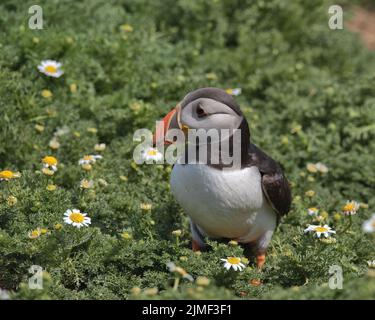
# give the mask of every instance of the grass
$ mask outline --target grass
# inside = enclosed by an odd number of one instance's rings
[[[375,93],[375,55],[364,48],[355,35],[345,30],[329,30],[327,13],[329,1],[249,1],[245,0],[154,1],[132,0],[38,1],[43,9],[44,30],[29,30],[28,24],[30,1],[1,1],[0,28],[5,31],[0,41],[0,170],[20,171],[21,177],[8,182],[0,181],[0,288],[8,290],[13,299],[200,299],[204,298],[317,299],[375,298],[375,280],[373,271],[368,269],[367,260],[375,260],[374,237],[362,231],[361,224],[374,213]],[[243,257],[242,247],[210,241],[211,250],[197,254],[191,251],[187,217],[172,197],[169,188],[170,166],[136,165],[133,161],[133,132],[139,128],[150,128],[188,92],[204,86],[227,88],[242,87],[242,94],[236,98],[249,121],[253,141],[281,163],[292,185],[294,198],[292,210],[282,222],[273,238],[264,271],[258,273],[252,260],[243,272],[225,272],[220,259],[232,255]],[[335,241],[322,241],[302,232],[309,223],[317,223],[316,219],[336,229]],[[63,223],[64,212],[74,207],[88,213],[93,222],[89,227],[78,229]],[[64,75],[56,80],[38,72],[37,66],[44,59],[54,59],[63,63]],[[107,146],[91,171],[84,171],[77,161],[85,155],[96,153],[94,145],[103,142]],[[29,269],[33,265],[43,266],[44,290],[32,290],[28,287]],[[329,268],[333,265],[341,266],[344,275],[343,290],[329,289]],[[363,204],[348,229],[349,218],[341,214],[342,208],[350,198]],[[41,160],[46,154],[58,158],[58,171],[52,176],[43,175]],[[205,277],[192,283],[168,271],[166,265],[170,260],[196,278]],[[323,162],[329,169],[327,173],[309,172],[307,164]],[[29,239],[29,232],[41,227],[47,232],[34,239]],[[93,188],[83,190],[80,186],[81,179],[94,180]],[[307,209],[316,206],[320,213],[319,218],[308,216]],[[178,240],[173,230],[183,230]],[[49,90],[52,95],[46,98],[42,90]],[[351,14],[345,8],[344,19]]]

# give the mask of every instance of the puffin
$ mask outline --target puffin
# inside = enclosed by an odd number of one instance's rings
[[[188,130],[196,130],[227,129],[231,134],[219,136],[219,144],[224,142],[220,139],[226,139],[230,149],[233,153],[233,132],[238,129],[241,137],[239,149],[240,155],[240,165],[231,167],[219,157],[218,161],[211,161],[209,156],[203,162],[199,157],[199,152],[195,152],[194,158],[187,156],[192,149],[206,148],[210,141],[200,144],[199,139],[192,143],[188,141],[184,147],[185,151],[173,166],[170,178],[170,190],[185,213],[189,216],[193,251],[200,251],[206,248],[205,239],[230,240],[236,241],[243,246],[248,257],[255,257],[257,268],[262,269],[266,259],[266,252],[274,232],[280,222],[280,219],[290,211],[292,197],[289,184],[279,164],[251,141],[248,122],[234,98],[224,90],[212,86],[195,90],[187,94],[160,122],[163,126],[161,134],[154,134],[154,145],[161,144],[169,145],[174,143],[174,139],[168,139],[168,131],[172,129],[181,129],[187,137]]]

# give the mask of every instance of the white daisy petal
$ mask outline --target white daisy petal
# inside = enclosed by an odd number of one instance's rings
[[[37,67],[40,72],[48,76],[56,78],[60,77],[63,73],[62,69],[61,71],[62,64],[59,62],[52,60],[43,60],[40,65]]]
[[[375,232],[375,214],[373,214],[371,218],[365,221],[364,222],[362,226],[363,231],[367,233],[371,233]]]
[[[80,228],[84,226],[88,227],[87,226],[91,223],[91,218],[86,216],[88,214],[84,213],[81,213],[79,209],[69,209],[64,213],[64,217],[63,219],[65,223],[70,224],[75,227]]]
[[[305,232],[310,231],[310,232],[314,232],[314,235],[318,238],[322,237],[320,236],[322,235],[327,238],[328,237],[332,235],[330,234],[334,234],[337,232],[327,225],[322,226],[316,225],[309,225],[308,228],[305,229]]]
[[[185,276],[184,274],[184,278],[185,278],[191,282],[195,281],[194,280],[194,279],[190,274],[186,274]]]
[[[143,151],[142,154],[143,159],[148,163],[156,161],[157,162],[161,161],[163,158],[163,154],[158,151],[158,150],[154,148],[150,148],[148,149]]]
[[[232,90],[232,94],[236,96],[241,94],[242,93],[242,89],[240,88],[235,88]]]
[[[220,259],[220,260],[225,262],[224,264],[224,268],[228,270],[230,270],[232,267],[234,271],[242,271],[242,269],[246,266],[241,262],[240,258],[234,257],[229,257],[226,259]]]

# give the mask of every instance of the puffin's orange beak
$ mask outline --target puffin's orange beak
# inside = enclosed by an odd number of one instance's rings
[[[178,129],[180,128],[179,123],[179,118],[178,120],[180,110],[180,106],[178,105],[173,109],[157,124],[155,133],[153,136],[153,145],[156,146],[156,145],[161,143],[162,141],[165,145],[169,145],[173,143],[174,142],[165,138],[168,131],[168,130],[173,129]]]

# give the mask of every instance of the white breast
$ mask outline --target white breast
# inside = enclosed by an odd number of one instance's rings
[[[185,211],[198,226],[203,233],[212,237],[222,237],[234,239],[240,242],[250,242],[258,239],[267,232],[272,232],[276,226],[276,215],[266,201],[261,188],[261,176],[257,167],[252,167],[239,170],[218,170],[202,164],[190,164],[182,165],[177,163],[174,167],[171,176],[171,189],[175,197]]]

